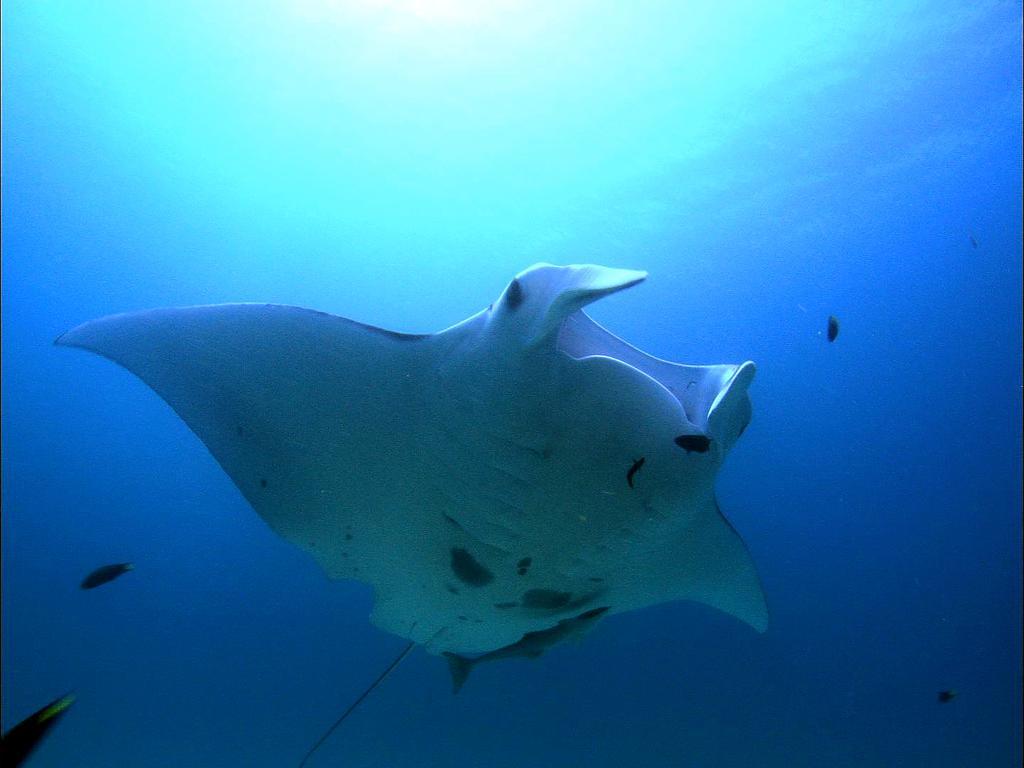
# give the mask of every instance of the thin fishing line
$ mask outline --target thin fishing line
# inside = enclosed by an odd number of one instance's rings
[[[390,663],[373,683],[355,700],[310,749],[299,764],[298,768],[303,768],[309,759],[315,752],[331,735],[341,724],[377,686],[381,684],[386,678],[414,648],[416,643],[410,642],[396,658]]]

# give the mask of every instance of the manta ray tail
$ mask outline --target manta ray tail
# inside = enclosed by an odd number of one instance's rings
[[[314,753],[373,690],[377,688],[413,649],[417,643],[410,642],[403,650],[384,670],[376,679],[342,714],[324,733],[320,738],[308,751],[299,764],[299,768],[303,768]]]
[[[452,679],[453,694],[457,694],[467,679],[471,670],[473,665],[473,661],[453,653],[445,653],[444,655],[447,660]]]

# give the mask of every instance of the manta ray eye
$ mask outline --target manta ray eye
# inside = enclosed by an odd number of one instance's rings
[[[518,279],[513,279],[506,292],[505,300],[509,309],[514,310],[524,301],[524,292]]]

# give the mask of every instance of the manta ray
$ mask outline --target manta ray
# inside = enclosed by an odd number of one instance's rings
[[[109,316],[80,325],[57,338],[56,344],[90,350],[127,368],[163,398],[196,434],[260,517],[280,536],[309,553],[331,578],[361,580],[374,588],[373,624],[447,658],[526,656],[609,615],[673,600],[696,601],[714,607],[763,632],[769,620],[762,590],[746,546],[718,509],[714,489],[716,472],[752,417],[748,393],[755,365],[683,365],[651,357],[607,331],[583,311],[589,303],[644,281],[646,272],[597,266],[537,264],[516,275],[492,305],[444,331],[425,335],[394,332],[318,311],[283,305],[233,304],[161,309]]]

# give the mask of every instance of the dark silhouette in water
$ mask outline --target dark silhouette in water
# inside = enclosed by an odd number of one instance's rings
[[[827,337],[829,342],[833,342],[837,338],[839,331],[839,320],[834,316],[829,316],[827,330]]]
[[[978,249],[978,244],[976,240],[973,235],[969,235],[969,239],[971,244],[974,249]]]
[[[81,583],[81,589],[92,589],[114,580],[124,573],[133,569],[134,565],[131,563],[120,563],[102,566],[96,569],[86,576]]]
[[[943,690],[938,693],[937,698],[940,703],[947,703],[953,700],[957,696],[957,692],[954,690]]]
[[[74,702],[74,695],[68,694],[51,702],[16,725],[4,734],[0,740],[0,764],[8,768],[21,765],[48,732]]]

